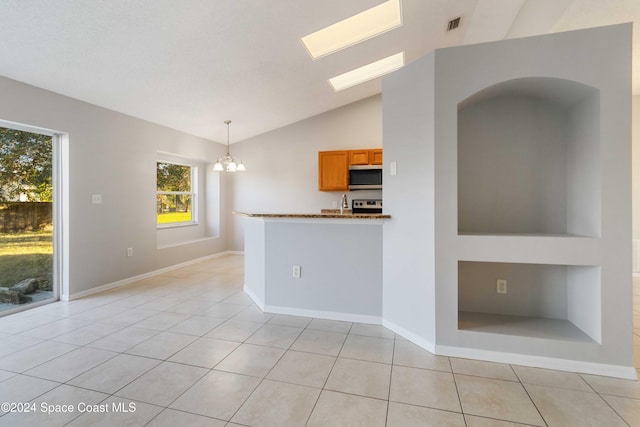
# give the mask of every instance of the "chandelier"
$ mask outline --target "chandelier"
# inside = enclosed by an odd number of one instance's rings
[[[213,167],[213,171],[222,172],[220,171],[231,172],[242,171],[246,171],[245,167],[241,160],[234,157],[230,155],[229,150],[229,126],[232,120],[226,120],[224,122],[227,126],[227,151],[226,156],[221,157],[217,159]]]

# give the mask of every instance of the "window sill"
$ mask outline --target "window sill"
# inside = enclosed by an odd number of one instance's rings
[[[185,222],[181,223],[173,223],[161,224],[157,224],[156,228],[159,230],[176,228],[185,227],[197,226],[199,222]]]

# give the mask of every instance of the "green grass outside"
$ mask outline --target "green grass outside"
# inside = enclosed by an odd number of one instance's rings
[[[163,213],[157,214],[157,224],[162,224],[182,222],[188,222],[192,221],[191,212],[169,212],[167,213]]]
[[[53,279],[53,254],[52,231],[47,231],[12,233],[0,233],[0,286],[10,286],[28,278],[36,278],[40,280],[42,289],[51,287]]]

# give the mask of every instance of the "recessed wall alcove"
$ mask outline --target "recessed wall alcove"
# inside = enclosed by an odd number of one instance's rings
[[[531,77],[511,80],[481,90],[458,104],[458,233],[464,234],[565,234],[598,237],[601,231],[600,202],[600,163],[599,140],[600,112],[599,91],[583,84],[564,79]]]

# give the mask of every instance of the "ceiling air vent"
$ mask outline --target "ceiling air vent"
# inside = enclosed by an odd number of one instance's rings
[[[451,31],[459,27],[461,19],[461,17],[457,17],[457,18],[452,19],[448,22],[447,27],[447,31]]]

